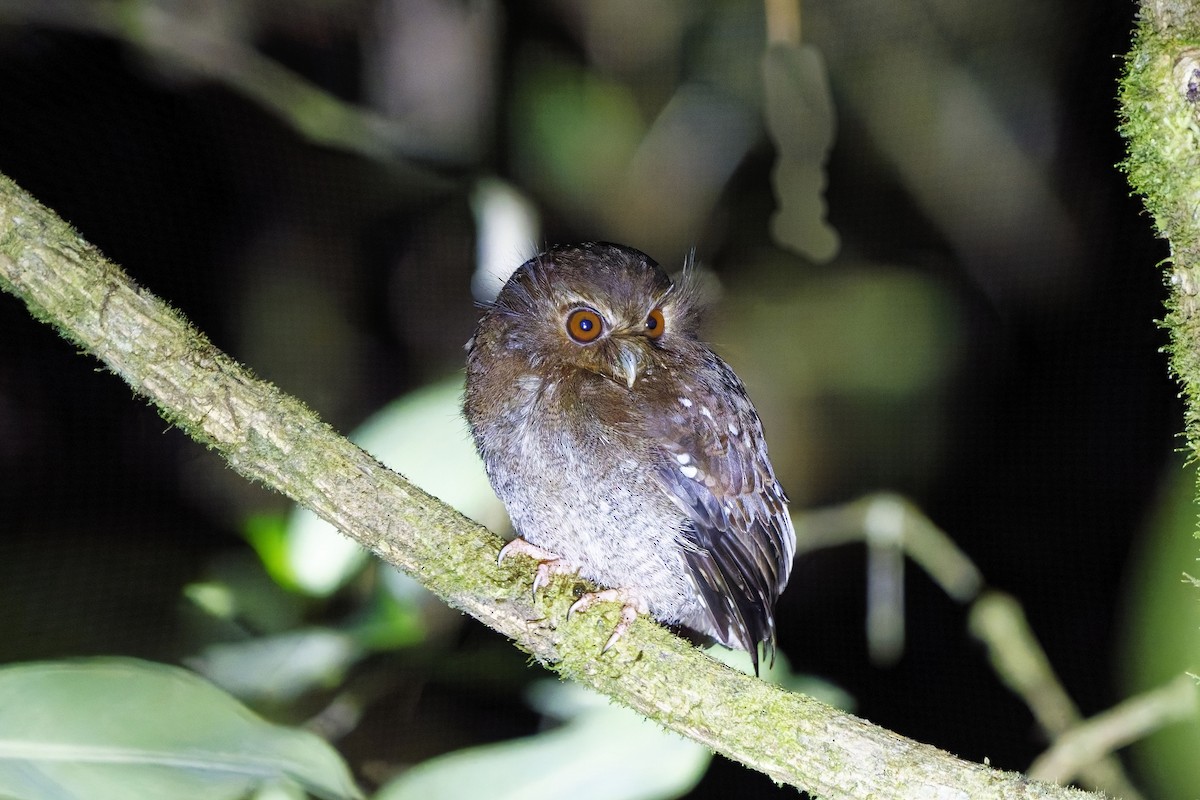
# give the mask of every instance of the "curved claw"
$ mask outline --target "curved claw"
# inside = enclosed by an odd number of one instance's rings
[[[639,613],[648,613],[648,605],[640,595],[632,590],[618,589],[606,589],[585,594],[569,607],[567,614],[567,620],[576,612],[583,612],[600,602],[619,602],[623,604],[620,615],[620,619],[602,650],[602,654],[610,650],[635,621]]]
[[[533,581],[532,591],[535,597],[540,588],[547,586],[554,570],[553,565],[558,564],[556,559],[551,561],[542,561],[538,564]]]
[[[510,555],[522,555],[530,558],[538,562],[533,582],[532,592],[535,600],[538,590],[548,585],[553,575],[558,574],[578,574],[579,568],[563,562],[557,554],[532,544],[521,538],[515,538],[503,546],[498,555],[497,564],[502,563]]]
[[[522,538],[518,537],[508,542],[500,549],[497,560],[498,565],[511,555],[523,555],[537,561],[542,562],[556,561],[560,558],[557,554],[532,544]]]
[[[606,643],[601,650],[602,654],[608,652],[613,646],[629,628],[637,618],[638,611],[633,605],[624,605],[621,611],[620,619]]]

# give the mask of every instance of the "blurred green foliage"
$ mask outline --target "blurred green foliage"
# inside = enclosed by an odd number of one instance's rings
[[[1123,592],[1126,599],[1126,614],[1122,627],[1123,646],[1121,656],[1126,691],[1131,694],[1156,688],[1186,672],[1196,674],[1200,656],[1200,587],[1184,575],[1196,575],[1197,556],[1195,482],[1191,471],[1180,464],[1164,483],[1157,506],[1129,570]],[[1136,764],[1156,797],[1184,797],[1192,795],[1200,784],[1200,759],[1196,758],[1200,740],[1200,719],[1195,718],[1160,730],[1133,747]]]
[[[74,662],[30,663],[0,668],[0,795],[27,800],[74,797],[95,800],[140,797],[236,800],[261,787],[284,783],[300,787],[325,800],[351,800],[362,797],[340,756],[313,734],[269,724],[223,693],[183,669],[129,659],[100,659]]]

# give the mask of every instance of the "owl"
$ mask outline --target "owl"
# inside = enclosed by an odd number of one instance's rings
[[[759,643],[773,661],[776,639],[773,606],[787,583],[796,546],[786,498],[769,461],[762,425],[740,379],[697,335],[697,296],[686,274],[677,286],[654,260],[634,249],[606,242],[552,247],[519,267],[482,317],[468,345],[464,412],[493,488],[506,507],[518,536],[501,551],[501,559],[518,552],[538,561],[534,593],[556,573],[577,573],[606,589],[582,596],[570,609],[579,612],[602,600],[622,603],[621,621],[606,645],[607,651],[640,613],[750,653],[757,673]]]

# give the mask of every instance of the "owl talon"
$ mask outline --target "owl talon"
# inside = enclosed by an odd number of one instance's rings
[[[543,561],[538,564],[533,581],[532,590],[535,598],[538,590],[548,585],[553,571],[552,565],[560,563],[556,561]]]
[[[509,556],[514,554],[526,556],[538,562],[533,581],[532,593],[535,600],[539,590],[548,585],[552,577],[557,574],[577,574],[579,570],[578,566],[573,566],[565,562],[556,554],[532,544],[521,538],[516,538],[504,545],[499,552],[497,563],[502,563]]]
[[[608,652],[621,637],[626,632],[636,619],[638,611],[633,605],[626,605],[622,607],[620,619],[606,643],[601,650],[602,654]]]
[[[498,565],[502,563],[509,555],[523,555],[541,563],[559,560],[559,555],[532,544],[522,538],[517,537],[508,542],[500,549],[497,560]]]
[[[642,597],[631,590],[617,589],[607,589],[585,594],[569,607],[567,614],[568,620],[574,612],[583,612],[600,602],[619,602],[623,604],[618,623],[600,652],[605,653],[623,636],[636,619],[639,613],[649,613],[648,605]]]

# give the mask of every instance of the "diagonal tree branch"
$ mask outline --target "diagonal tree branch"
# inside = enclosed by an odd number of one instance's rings
[[[333,431],[302,403],[256,377],[217,348],[177,312],[139,286],[61,220],[0,175],[0,288],[24,301],[31,313],[101,360],[185,433],[219,453],[234,469],[308,507],[391,564],[407,572],[449,603],[510,638],[544,665],[777,780],[827,798],[1096,798],[1101,796],[1045,784],[955,758],[799,694],[790,693],[726,667],[642,617],[608,654],[599,654],[618,609],[600,609],[564,624],[571,590],[558,581],[532,606],[529,570],[497,566],[498,538],[412,485]]]

